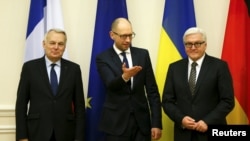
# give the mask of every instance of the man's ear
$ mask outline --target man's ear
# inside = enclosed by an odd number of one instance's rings
[[[114,34],[111,30],[109,33],[111,39],[113,40],[114,38]]]

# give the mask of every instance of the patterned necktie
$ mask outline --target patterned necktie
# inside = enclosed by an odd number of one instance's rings
[[[50,81],[53,92],[53,93],[55,96],[57,92],[58,84],[57,75],[54,68],[56,65],[57,64],[51,64],[50,80]]]
[[[191,66],[191,70],[189,78],[189,84],[190,90],[192,95],[194,95],[194,93],[196,82],[196,69],[197,63],[195,62],[193,62]]]
[[[129,68],[129,66],[128,61],[126,56],[126,52],[122,52],[121,54],[123,57],[123,63],[125,63],[127,68]]]

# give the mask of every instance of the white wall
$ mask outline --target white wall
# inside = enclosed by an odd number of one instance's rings
[[[0,29],[1,33],[0,38],[1,43],[0,60],[1,69],[0,70],[0,141],[13,141],[15,133],[14,109],[18,82],[24,55],[24,48],[27,24],[30,0],[0,0]],[[80,64],[83,77],[85,94],[87,94],[88,76],[90,59],[94,29],[97,0],[62,0],[62,5],[65,29],[68,35],[68,42],[67,44],[69,59]],[[136,33],[136,37],[133,41],[133,45],[146,48],[150,51],[153,66],[156,66],[160,32],[163,14],[165,0],[127,0],[127,5],[129,18],[133,25],[133,28]],[[228,8],[229,0],[194,0],[195,6],[197,25],[207,31],[208,41],[207,53],[220,58],[223,41],[225,26]]]

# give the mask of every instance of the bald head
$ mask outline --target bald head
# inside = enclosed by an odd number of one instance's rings
[[[129,20],[125,18],[121,17],[114,20],[111,26],[110,36],[113,41],[114,39],[114,43],[117,48],[122,51],[123,51],[127,50],[130,46],[133,38],[135,37],[135,33],[133,31],[132,26]]]
[[[118,18],[114,20],[111,26],[111,31],[113,31],[118,30],[116,29],[124,26],[130,27],[132,30],[132,27],[130,21],[128,19],[124,18],[120,17],[122,18]]]

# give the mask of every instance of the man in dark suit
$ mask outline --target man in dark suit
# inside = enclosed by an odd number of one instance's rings
[[[83,141],[84,137],[85,106],[82,79],[80,66],[77,64],[64,59],[62,57],[66,47],[67,36],[63,30],[57,29],[51,29],[46,33],[43,44],[45,55],[41,58],[29,61],[23,65],[17,93],[16,108],[16,140],[21,141]],[[50,75],[52,68],[52,63],[56,74],[55,79],[57,79],[55,83],[59,86],[53,92],[51,84],[53,79]]]
[[[106,97],[103,108],[100,124],[100,129],[106,133],[107,141],[151,141],[151,139],[159,139],[161,136],[161,130],[162,126],[161,119],[161,104],[158,89],[154,75],[149,54],[147,50],[130,46],[132,39],[135,35],[132,29],[131,23],[126,18],[117,18],[112,24],[110,34],[111,39],[114,40],[113,46],[101,53],[96,58],[96,62],[99,74],[106,86]],[[125,56],[120,55],[125,51]]]
[[[226,62],[208,55],[205,52],[207,45],[207,41],[205,32],[202,29],[195,27],[190,28],[184,33],[183,40],[188,57],[173,63],[170,65],[168,70],[163,93],[162,104],[164,110],[168,117],[174,121],[174,141],[208,141],[207,133],[208,127],[210,125],[226,125],[226,117],[233,108],[234,106],[234,94],[231,74]],[[194,69],[195,71],[191,71],[191,63],[196,62]],[[189,73],[196,72],[193,76]],[[193,77],[195,80],[191,81]]]

